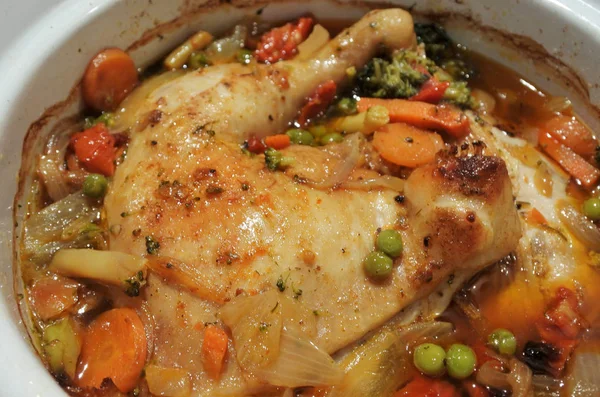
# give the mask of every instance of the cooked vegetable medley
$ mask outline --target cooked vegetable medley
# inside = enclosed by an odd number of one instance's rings
[[[121,49],[108,48],[93,56],[80,83],[85,110],[75,122],[60,124],[37,155],[18,248],[25,321],[42,360],[64,389],[73,396],[369,396],[402,397],[588,396],[600,394],[600,170],[598,141],[567,100],[538,89],[516,73],[454,42],[441,25],[415,22],[406,10],[374,10],[333,38],[328,23],[306,16],[272,27],[257,19],[238,24],[221,38],[199,30],[164,56],[153,72],[138,73],[134,60]]]

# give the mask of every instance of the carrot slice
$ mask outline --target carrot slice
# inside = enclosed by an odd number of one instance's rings
[[[591,132],[585,125],[576,118],[562,115],[558,115],[544,122],[540,127],[541,131],[548,133],[554,138],[564,145],[570,148],[576,153],[584,158],[588,158],[594,155],[598,144]]]
[[[82,91],[84,102],[90,107],[96,110],[107,111],[115,110],[128,93],[132,91],[138,82],[138,74],[134,62],[128,54],[117,48],[109,48],[100,52],[93,57],[89,63],[84,74],[82,85]]]
[[[374,147],[384,159],[395,164],[408,167],[416,167],[433,161],[437,152],[444,148],[444,144],[442,139],[438,134],[431,132],[402,123],[395,123],[386,125],[376,132],[372,142]]]
[[[94,320],[85,332],[82,350],[79,361],[77,383],[80,387],[93,388],[100,388],[104,379],[110,378],[119,391],[126,393],[132,390],[138,382],[145,363],[147,352],[147,344],[145,331],[142,321],[133,309],[127,308],[116,308],[103,313]]]
[[[74,134],[71,138],[70,144],[79,160],[88,171],[102,174],[108,176],[114,175],[115,166],[114,162],[116,154],[115,146],[116,142],[115,138],[111,135],[106,127],[103,123],[100,123],[84,131]]]
[[[265,139],[265,143],[267,146],[277,150],[283,149],[289,146],[290,146],[291,142],[290,137],[286,134],[277,134],[279,135],[274,135],[266,137]]]
[[[600,171],[589,163],[583,158],[566,146],[562,144],[548,133],[540,130],[538,136],[539,144],[544,151],[553,159],[559,163],[569,174],[580,182],[585,188],[590,189],[597,185],[600,178]]]
[[[208,325],[206,328],[202,348],[202,355],[204,368],[211,378],[217,380],[220,376],[223,368],[224,360],[227,351],[228,339],[227,335],[223,329],[213,325]]]
[[[397,99],[361,98],[357,105],[360,112],[366,111],[369,108],[376,105],[384,106],[388,109],[391,122],[403,122],[421,128],[444,131],[456,138],[462,138],[469,134],[470,130],[470,124],[466,115],[456,107],[448,104],[435,105],[423,102],[417,101]]]
[[[74,305],[78,299],[77,294],[78,284],[71,280],[61,277],[46,277],[36,281],[29,290],[29,294],[34,312],[43,320],[47,320],[56,317]]]

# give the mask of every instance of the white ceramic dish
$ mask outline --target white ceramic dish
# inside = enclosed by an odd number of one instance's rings
[[[219,1],[199,0],[112,0],[64,1],[50,10],[46,15],[25,23],[22,15],[42,15],[27,11],[41,2],[32,0],[18,3],[7,2],[0,7],[0,37],[0,133],[0,176],[5,189],[0,198],[0,293],[0,339],[1,343],[0,374],[0,396],[58,396],[65,395],[40,362],[29,342],[18,311],[16,295],[13,286],[13,200],[17,187],[17,176],[21,162],[21,150],[28,127],[52,105],[67,98],[91,56],[106,45],[126,48],[143,36],[149,41],[131,51],[138,65],[143,67],[198,27],[217,33],[222,32],[244,16],[266,5],[253,1],[235,0],[222,7],[214,6]],[[579,112],[594,129],[600,126],[595,105],[600,105],[600,69],[597,65],[597,55],[600,50],[600,2],[595,0],[451,0],[400,0],[389,2],[404,7],[414,6],[413,10],[419,13],[436,13],[445,16],[450,32],[461,42],[518,70],[531,80],[556,95],[568,95],[573,99]],[[316,1],[270,2],[262,14],[267,19],[289,19],[309,11],[322,18],[358,18],[366,9],[367,3]],[[479,24],[513,35],[521,35],[539,43],[540,48],[527,39],[511,37],[508,41],[489,29],[472,30],[473,24],[464,19],[448,18],[450,14],[460,14]],[[76,99],[61,105],[61,115],[72,114],[81,106]],[[58,117],[48,117],[41,123],[40,134],[47,133],[57,121]],[[544,58],[545,51],[557,59],[541,66],[532,59]],[[166,24],[183,16],[180,22]],[[158,23],[166,25],[157,30]]]

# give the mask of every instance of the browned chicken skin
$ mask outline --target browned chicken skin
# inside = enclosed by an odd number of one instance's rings
[[[184,75],[152,91],[139,113],[139,128],[132,136],[125,162],[119,166],[105,203],[109,225],[120,225],[120,234],[111,236],[110,249],[141,255],[151,254],[155,276],[150,277],[146,298],[157,323],[156,362],[166,366],[175,365],[201,372],[201,364],[192,358],[202,338],[195,325],[215,321],[218,307],[239,295],[256,294],[278,288],[310,311],[318,314],[315,344],[331,354],[363,336],[415,301],[424,297],[456,274],[473,274],[513,251],[521,234],[513,202],[510,181],[503,161],[494,157],[477,156],[458,158],[448,155],[439,156],[437,162],[415,170],[406,183],[403,205],[394,200],[400,192],[383,188],[369,191],[345,189],[319,190],[294,178],[294,167],[286,172],[273,172],[266,169],[263,156],[250,157],[240,151],[240,143],[252,134],[263,136],[283,131],[305,100],[319,84],[330,79],[343,84],[347,67],[361,67],[383,43],[391,50],[413,46],[412,18],[403,10],[373,11],[335,39],[313,59],[303,62],[290,61],[252,69],[238,65],[221,65]],[[396,260],[392,276],[384,282],[375,283],[364,274],[363,259],[373,248],[378,229],[399,228],[404,242],[404,254]],[[343,150],[331,145],[324,148],[291,148],[285,151],[300,164],[322,163],[322,169],[313,169],[313,181],[325,178],[343,159]],[[240,371],[232,364],[221,383],[235,383]],[[196,387],[208,393],[207,380],[197,374]],[[147,117],[161,113],[149,123]]]

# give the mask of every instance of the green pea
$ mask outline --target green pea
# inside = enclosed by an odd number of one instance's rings
[[[377,237],[376,243],[377,249],[383,252],[392,258],[396,258],[400,256],[403,250],[403,246],[402,237],[400,233],[395,230],[390,229],[381,231]]]
[[[209,66],[211,63],[207,56],[204,52],[193,52],[190,56],[188,60],[188,65],[193,69],[198,69],[204,67]]]
[[[340,114],[345,115],[351,115],[357,113],[357,102],[354,98],[342,98],[337,104],[337,110]]]
[[[435,344],[429,343],[424,343],[415,348],[413,356],[413,362],[416,368],[424,374],[431,376],[438,376],[442,375],[445,369],[444,362],[446,354],[443,348]]]
[[[239,63],[247,65],[251,63],[253,59],[253,52],[247,49],[241,49],[237,52],[236,57],[236,59]]]
[[[454,378],[459,379],[464,379],[470,376],[474,372],[477,362],[475,353],[470,347],[462,344],[452,344],[446,353],[446,367],[449,375]]]
[[[596,221],[600,220],[600,199],[596,198],[593,198],[586,200],[583,205],[583,211],[585,216],[592,220]]]
[[[313,143],[314,139],[313,135],[308,131],[301,129],[289,129],[286,133],[290,138],[291,142],[295,144],[307,145],[311,145]]]
[[[94,198],[99,198],[103,197],[106,193],[108,187],[108,183],[107,178],[100,174],[89,174],[85,179],[83,183],[83,192],[86,196]]]
[[[330,143],[339,143],[343,141],[343,137],[341,134],[337,133],[329,133],[321,137],[321,144],[326,145]]]
[[[363,263],[364,269],[367,275],[372,278],[377,279],[384,279],[388,277],[391,273],[393,269],[393,260],[385,254],[381,252],[377,251],[373,251],[367,255]]]
[[[322,137],[327,134],[328,130],[327,129],[324,125],[313,125],[308,128],[309,132],[317,139]]]
[[[515,354],[517,346],[517,342],[515,337],[513,333],[508,330],[504,329],[495,329],[488,337],[488,344],[501,354],[511,356]]]

